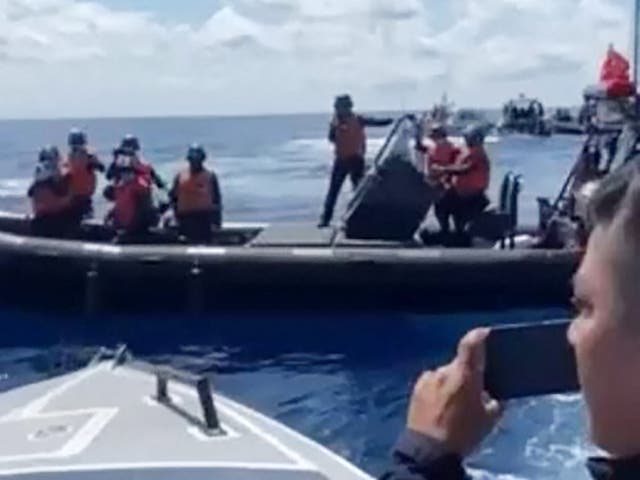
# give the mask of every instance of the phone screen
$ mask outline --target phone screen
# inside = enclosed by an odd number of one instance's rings
[[[485,375],[485,385],[488,392],[498,400],[504,400],[563,393],[578,392],[579,386],[574,353],[567,339],[567,330],[570,324],[566,321],[537,324],[501,327],[492,330],[487,342],[487,361]]]

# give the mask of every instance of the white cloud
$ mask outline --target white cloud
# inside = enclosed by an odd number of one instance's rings
[[[181,25],[141,12],[112,10],[96,1],[64,0],[0,0],[0,88],[7,93],[0,97],[0,111],[9,116],[102,115],[287,111],[327,109],[333,94],[350,90],[363,108],[421,107],[448,90],[458,103],[494,106],[523,89],[552,103],[576,102],[583,85],[597,78],[597,67],[609,41],[626,49],[629,42],[630,0],[231,0],[199,24]]]

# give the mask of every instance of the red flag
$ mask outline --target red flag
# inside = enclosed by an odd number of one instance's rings
[[[628,60],[611,46],[608,51],[606,58],[602,66],[600,82],[607,83],[614,82],[627,83],[631,83],[630,74],[630,64]]]

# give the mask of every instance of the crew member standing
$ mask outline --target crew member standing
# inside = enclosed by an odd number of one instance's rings
[[[180,235],[191,242],[200,243],[205,243],[211,242],[212,226],[220,228],[222,220],[221,194],[217,177],[215,173],[205,168],[204,165],[207,155],[203,147],[195,143],[189,149],[186,158],[190,166],[179,173],[174,180],[172,188],[169,195],[175,211]]]
[[[63,174],[60,165],[60,155],[57,148],[49,146],[42,149],[39,155],[39,160],[34,175],[34,180],[28,191],[28,196],[31,200],[33,217],[31,224],[31,231],[36,236],[58,238],[64,238],[72,233],[71,222],[73,215],[73,198],[70,187],[71,180],[68,174]]]
[[[460,154],[460,149],[449,140],[446,128],[440,124],[436,124],[431,127],[429,138],[432,143],[426,147],[419,144],[419,149],[425,153],[426,157],[425,171],[427,176],[427,182],[442,190],[443,195],[435,204],[435,214],[443,234],[448,234],[450,229],[450,219],[453,214],[449,204],[450,191],[453,187],[453,176],[447,171],[455,164],[457,159]]]
[[[92,198],[95,192],[97,183],[97,177],[96,172],[104,172],[105,168],[96,155],[90,152],[88,146],[88,142],[86,134],[81,130],[75,128],[70,131],[68,138],[68,142],[69,152],[65,161],[62,166],[63,170],[69,174],[70,178],[70,186],[73,199],[72,201],[76,219],[75,220],[78,224],[84,218],[92,215],[93,211]]]
[[[393,123],[393,119],[376,119],[355,114],[353,110],[353,101],[349,95],[344,95],[336,98],[334,106],[335,114],[330,126],[329,135],[329,141],[334,144],[335,157],[328,191],[322,216],[319,224],[320,228],[328,227],[331,222],[338,197],[341,189],[347,176],[349,176],[355,190],[364,176],[365,170],[366,138],[365,127],[371,126],[378,127],[385,127]]]

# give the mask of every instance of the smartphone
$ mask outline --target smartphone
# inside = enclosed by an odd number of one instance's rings
[[[506,400],[555,394],[577,392],[579,388],[575,358],[573,351],[567,340],[567,331],[570,323],[566,321],[555,321],[542,323],[501,327],[493,328],[487,340],[487,351],[485,377],[485,386],[488,393],[498,400]]]

